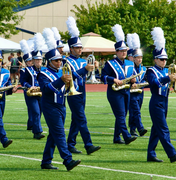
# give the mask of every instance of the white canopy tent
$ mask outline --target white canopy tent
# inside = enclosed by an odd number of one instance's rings
[[[115,54],[115,50],[114,46],[115,42],[112,41],[105,38],[101,37],[101,35],[90,32],[90,33],[85,34],[80,38],[83,46],[83,51],[81,52],[86,53],[90,53],[94,52],[94,54],[103,55]]]
[[[0,38],[0,50],[4,52],[3,53],[17,52],[21,50],[20,45],[19,43],[14,42],[10,40],[5,39],[1,37]]]

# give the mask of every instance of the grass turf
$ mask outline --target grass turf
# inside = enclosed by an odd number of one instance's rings
[[[83,151],[83,154],[77,155],[73,154],[73,160],[81,159],[82,161],[80,165],[71,171],[67,172],[57,149],[56,147],[53,161],[53,165],[58,166],[60,170],[42,170],[40,167],[42,156],[46,141],[46,137],[40,140],[33,139],[33,134],[29,131],[26,130],[27,114],[27,109],[24,100],[23,94],[14,94],[11,96],[7,96],[6,107],[3,120],[8,139],[13,139],[13,143],[5,149],[1,145],[0,150],[0,179],[5,180],[11,180],[18,179],[22,180],[35,179],[39,180],[58,179],[70,180],[81,179],[103,179],[107,180],[112,179],[127,180],[151,180],[150,174],[162,175],[160,176],[153,176],[152,180],[164,179],[168,179],[167,175],[176,178],[175,164],[170,162],[161,144],[159,143],[156,149],[157,157],[165,161],[162,163],[150,163],[146,162],[148,141],[150,133],[151,123],[148,107],[150,96],[150,92],[145,92],[145,97],[141,112],[142,114],[142,120],[144,127],[148,129],[146,136],[140,137],[129,145],[125,145],[113,144],[113,131],[115,119],[106,97],[106,92],[87,92],[86,109],[86,114],[88,121],[88,126],[91,133],[92,140],[94,145],[99,145],[102,147],[99,151],[94,153],[91,155],[87,155],[80,134],[78,135],[76,149]],[[168,116],[167,120],[170,131],[171,140],[172,144],[176,147],[176,106],[175,102],[176,96],[175,94],[170,94],[169,103]],[[65,123],[66,135],[67,137],[70,124],[71,114],[67,104],[67,114]],[[41,121],[44,132],[47,136],[48,129],[43,116],[42,116]],[[11,155],[15,156],[6,156],[1,154]],[[137,172],[136,174],[130,173],[128,172]],[[116,170],[123,170],[127,172],[118,171]],[[24,157],[29,158],[30,159],[19,158]],[[105,169],[95,168],[96,167],[100,167]],[[143,172],[148,174],[139,174]],[[56,163],[60,161],[60,165]],[[128,121],[128,115],[127,117],[127,123]]]

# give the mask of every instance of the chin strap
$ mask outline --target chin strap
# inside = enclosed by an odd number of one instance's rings
[[[51,61],[50,60],[50,65],[55,69],[59,70],[59,68],[55,67]]]
[[[75,55],[71,54],[77,58],[79,58],[79,55],[76,55],[76,53],[73,48],[72,46],[72,51],[73,51]]]

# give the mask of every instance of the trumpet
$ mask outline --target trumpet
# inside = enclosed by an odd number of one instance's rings
[[[147,82],[144,83],[142,83],[136,84],[136,87],[135,88],[131,88],[130,91],[130,93],[135,93],[133,92],[141,93],[144,91],[141,89],[139,89],[149,85],[149,83]]]
[[[67,59],[66,62],[63,66],[62,71],[63,69],[63,74],[70,74],[71,76],[71,80],[69,84],[69,87],[66,83],[65,86],[65,92],[70,86],[69,92],[64,95],[65,96],[69,96],[83,94],[81,92],[77,92],[74,86],[72,75],[71,68],[69,64],[67,63]]]
[[[176,69],[175,60],[174,58],[173,63],[170,64],[168,70],[168,74],[170,75],[176,73]],[[172,92],[170,93],[176,92],[176,81],[174,82],[170,82],[169,87],[169,88],[173,88],[173,90],[169,92]]]
[[[86,83],[96,84],[100,83],[100,82],[96,80],[95,75],[95,70],[91,71],[93,72],[88,72],[87,77],[87,82]],[[95,61],[94,52],[91,53],[93,54],[91,54],[87,57],[87,61],[88,65],[90,62],[93,66]]]
[[[119,86],[115,83],[113,83],[112,88],[114,91],[118,91],[122,89],[129,88],[130,88],[130,84],[125,84],[131,81],[130,80],[139,76],[142,74],[143,74],[143,68],[142,71],[139,73],[135,75],[125,79],[121,80],[123,84]]]
[[[42,95],[42,91],[41,93],[40,87],[38,87],[35,89],[34,90],[31,86],[31,88],[27,88],[29,89],[26,91],[27,96],[37,96],[41,97]]]

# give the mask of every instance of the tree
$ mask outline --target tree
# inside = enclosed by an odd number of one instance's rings
[[[109,39],[115,41],[115,38],[111,28],[113,26],[116,24],[122,25],[123,30],[125,34],[131,33],[135,33],[139,34],[140,39],[141,43],[141,48],[143,49],[144,55],[143,59],[144,65],[152,65],[153,62],[152,51],[154,49],[153,42],[151,35],[152,28],[156,27],[160,27],[164,30],[164,34],[166,39],[166,47],[169,58],[169,64],[175,58],[176,52],[176,4],[174,0],[170,3],[166,0],[133,0],[133,6],[129,4],[129,0],[107,0],[107,2],[96,2],[95,4],[91,4],[91,0],[87,0],[87,7],[81,5],[79,8],[76,4],[74,6],[76,10],[72,10],[77,18],[77,25],[80,31],[80,35],[90,32],[94,32],[100,34],[104,37]]]
[[[23,19],[23,15],[18,15],[18,12],[14,12],[13,8],[14,9],[17,8],[19,6],[21,7],[29,4],[34,0],[0,0],[0,35],[4,35],[6,37],[4,38],[9,38],[12,34],[14,35],[18,33],[19,32],[15,27],[20,24],[20,23]]]

